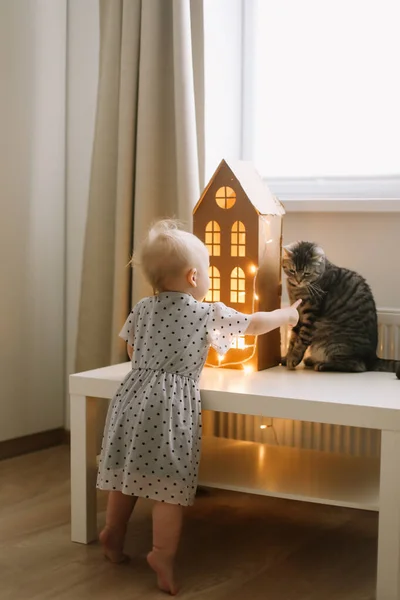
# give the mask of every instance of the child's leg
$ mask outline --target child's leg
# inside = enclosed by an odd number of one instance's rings
[[[106,523],[104,528],[100,535],[100,540],[103,546],[105,556],[113,563],[117,563],[124,562],[127,558],[123,553],[123,547],[127,525],[137,500],[137,497],[125,495],[119,491],[109,492],[106,515]]]
[[[174,560],[178,547],[182,526],[182,521],[183,511],[182,506],[166,503],[156,502],[153,509],[153,548],[148,557],[148,562],[152,569],[156,572],[160,589],[172,595],[176,594],[178,590],[174,580]]]

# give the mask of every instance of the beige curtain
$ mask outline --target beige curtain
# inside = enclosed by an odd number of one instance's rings
[[[204,104],[203,71],[203,0],[100,0],[100,64],[97,112],[83,266],[77,347],[76,370],[81,371],[121,361],[126,358],[125,347],[117,336],[131,306],[150,291],[139,273],[126,267],[131,255],[153,219],[166,216],[179,218],[191,226],[191,212],[203,185],[204,143],[203,108]]]

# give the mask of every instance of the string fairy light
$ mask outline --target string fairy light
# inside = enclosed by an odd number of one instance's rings
[[[272,432],[276,446],[280,446],[280,444],[276,429],[275,430],[274,419],[270,417],[270,422],[269,424],[265,424],[262,418],[262,422],[259,426],[260,430],[266,431],[265,430],[269,428]]]
[[[256,352],[257,346],[257,337],[259,336],[254,336],[254,340],[253,344],[244,345],[246,349],[252,349],[251,355],[242,360],[238,361],[231,361],[224,363],[224,356],[218,355],[218,365],[211,364],[206,362],[205,366],[213,368],[223,368],[235,366],[242,365],[243,369],[245,373],[250,373],[254,371],[253,366],[246,364],[254,358]],[[252,307],[251,312],[254,313],[255,311],[255,303],[259,298],[256,292],[256,284],[258,272],[258,269],[256,265],[251,265],[249,269],[250,273],[254,275],[252,289],[253,289],[252,302]]]

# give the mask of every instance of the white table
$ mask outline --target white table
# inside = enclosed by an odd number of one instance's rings
[[[370,510],[379,510],[377,600],[400,600],[400,382],[392,374],[376,373],[354,374],[320,373],[305,370],[290,372],[280,367],[261,372],[246,374],[241,371],[204,368],[201,380],[203,410],[208,410],[377,429],[382,431],[380,461],[376,459],[333,455],[328,453],[205,437],[203,445],[200,484],[207,486]],[[97,410],[101,399],[111,399],[130,368],[130,362],[70,376],[71,420],[71,475],[72,541],[87,543],[97,538],[96,501]]]

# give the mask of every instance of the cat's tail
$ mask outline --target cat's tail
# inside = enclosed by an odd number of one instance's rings
[[[396,376],[400,379],[400,360],[385,359],[379,358],[377,356],[372,366],[372,371],[385,372],[396,373]]]

